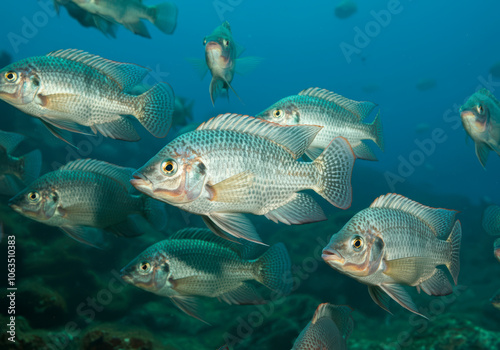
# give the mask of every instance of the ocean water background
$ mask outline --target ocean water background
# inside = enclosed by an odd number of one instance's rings
[[[141,38],[120,27],[116,39],[107,38],[95,29],[83,28],[62,9],[59,15],[45,9],[49,1],[0,2],[3,15],[0,35],[3,39],[1,47],[12,55],[14,61],[60,49],[75,48],[118,61],[134,63],[152,68],[153,74],[147,81],[153,84],[158,77],[172,85],[176,94],[194,100],[194,121],[200,123],[221,113],[256,114],[278,100],[310,87],[325,88],[352,99],[373,101],[378,104],[384,125],[385,153],[372,144],[379,162],[356,161],[353,181],[354,199],[352,209],[343,212],[321,201],[331,219],[329,223],[290,227],[255,218],[264,240],[270,243],[283,240],[290,249],[292,258],[298,265],[307,252],[301,249],[300,243],[316,229],[331,235],[357,211],[367,207],[377,196],[390,192],[399,193],[430,206],[460,210],[459,218],[464,224],[461,283],[467,287],[466,309],[447,309],[448,313],[467,314],[477,324],[491,330],[500,329],[500,317],[486,300],[494,291],[500,267],[491,255],[492,239],[480,229],[481,213],[487,203],[500,204],[500,158],[492,151],[485,171],[476,158],[472,141],[467,142],[457,108],[481,85],[500,98],[500,78],[491,77],[489,70],[500,58],[498,15],[500,4],[492,1],[355,1],[359,10],[348,19],[334,17],[335,1],[210,1],[176,2],[179,8],[178,25],[174,35],[165,35],[148,23],[152,39]],[[102,282],[107,280],[110,269],[119,269],[140,251],[125,240],[116,240],[121,254],[109,255],[76,245],[55,229],[17,217],[5,209],[3,215],[12,216],[17,224],[26,228],[20,233],[18,244],[27,244],[22,259],[37,261],[27,255],[37,249],[45,249],[55,262],[78,260],[71,273],[63,274],[84,284],[88,282],[88,275],[97,274]],[[226,19],[231,25],[234,39],[246,49],[242,56],[259,56],[264,61],[250,74],[235,77],[233,84],[243,103],[231,91],[229,102],[221,97],[213,107],[208,93],[209,77],[201,81],[186,58],[204,58],[203,38]],[[320,302],[348,303],[357,310],[359,321],[370,318],[364,325],[357,322],[353,340],[392,337],[390,325],[371,335],[367,324],[389,323],[388,316],[369,299],[364,287],[336,273],[323,264],[317,274],[332,279],[332,286],[317,278],[311,278],[297,292]],[[175,129],[162,141],[141,130],[142,141],[132,145],[121,141],[103,140],[82,156],[101,159],[125,166],[140,167],[175,135]],[[46,270],[42,264],[55,264],[46,258],[37,269],[25,267],[24,279],[36,279],[38,274],[44,275],[44,284],[66,298],[67,311],[46,328],[55,331],[74,317],[75,308],[86,293],[94,294],[103,286],[99,282],[71,296],[71,288],[56,278],[62,272]],[[167,308],[166,314],[173,312],[170,302],[136,289],[121,300],[122,304],[100,314],[96,322],[135,324],[127,311],[149,301]],[[70,152],[65,144],[50,148],[39,140],[29,145],[42,149],[45,160],[43,172],[53,170],[55,165],[64,163]],[[222,334],[240,311],[223,305],[222,310],[232,310],[221,318],[222,322],[211,320],[214,325],[207,338],[220,340],[210,348],[223,345]],[[11,118],[32,118],[18,113],[2,102],[1,130],[21,132]],[[178,219],[179,212],[171,211],[171,231],[189,224],[202,225],[198,219]],[[162,338],[165,324],[146,320],[140,325]],[[181,338],[189,338],[186,327],[198,327],[187,321],[170,330]],[[312,302],[305,309],[305,304],[295,303],[300,310],[291,311],[303,314],[306,322],[315,310]],[[435,80],[435,87],[421,92],[416,86],[421,79]],[[397,309],[396,316],[403,318],[401,329],[406,329],[409,314]],[[140,243],[142,249],[162,236],[152,235]],[[27,35],[24,30],[27,22],[36,23],[34,32]],[[376,18],[387,15],[389,7],[394,11],[381,25]],[[361,46],[357,40],[359,30],[367,36]],[[280,343],[273,348],[290,348],[293,335],[288,344]],[[349,46],[357,50],[352,55],[342,52]],[[440,143],[431,141],[433,133],[440,135]],[[44,325],[34,322],[33,329],[44,329]],[[80,278],[76,267],[87,270]],[[427,144],[427,151],[422,151],[418,144]],[[256,329],[251,337],[260,337]],[[3,206],[9,198],[1,197]],[[227,5],[226,11],[216,6]],[[421,297],[428,303],[432,298]]]

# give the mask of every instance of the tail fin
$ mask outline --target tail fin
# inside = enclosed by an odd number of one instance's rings
[[[165,205],[164,203],[147,196],[144,196],[144,213],[147,220],[154,228],[158,230],[162,230],[166,226],[167,222],[167,214],[165,209]]]
[[[158,138],[162,138],[166,136],[171,126],[175,102],[175,96],[173,90],[169,84],[163,82],[156,85],[152,88],[136,98],[138,99],[137,111],[135,116],[144,127],[153,135]]]
[[[29,184],[39,177],[42,164],[42,156],[40,150],[35,150],[20,158],[21,169],[24,169],[20,175],[22,180],[25,184]]]
[[[151,17],[153,18],[152,23],[161,31],[166,34],[171,34],[175,31],[177,23],[177,17],[178,11],[177,6],[173,3],[166,2],[149,8],[147,12],[153,12]]]
[[[257,280],[271,290],[280,292],[284,295],[288,295],[291,291],[292,283],[290,268],[291,268],[291,262],[287,250],[283,243],[279,243],[269,248],[261,257],[256,260],[255,267],[255,274]]]
[[[457,284],[458,276],[460,269],[460,261],[459,259],[460,255],[460,251],[461,239],[462,235],[461,224],[458,219],[455,224],[447,241],[451,244],[451,253],[450,262],[446,265],[452,276],[454,281],[455,285]]]
[[[352,191],[351,180],[353,167],[356,157],[348,141],[342,137],[336,137],[323,152],[313,163],[317,167],[319,174],[319,181],[314,190],[332,204],[342,209],[346,209],[351,206],[352,198]]]
[[[373,138],[373,140],[382,151],[384,151],[385,145],[384,143],[383,130],[382,124],[380,116],[380,111],[379,111],[376,116],[374,120],[371,124],[369,124],[370,133]]]

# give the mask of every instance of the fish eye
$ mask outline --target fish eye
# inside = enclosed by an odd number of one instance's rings
[[[173,160],[169,159],[171,160],[167,160],[162,163],[161,168],[164,173],[168,175],[174,175],[177,170],[177,163]]]
[[[361,250],[363,247],[363,239],[359,236],[355,236],[352,241],[351,243],[354,250],[357,251]]]
[[[35,203],[39,201],[40,199],[40,194],[37,192],[31,192],[29,193],[28,194],[28,199],[30,202]]]
[[[228,40],[224,39],[223,38],[223,42],[224,46],[228,47],[230,42]]]
[[[204,47],[205,46],[207,42],[206,38],[204,38],[203,43]]]
[[[485,112],[484,107],[480,104],[479,103],[476,107],[476,109],[478,113],[478,114],[483,115]]]
[[[16,81],[18,76],[16,72],[12,71],[9,71],[5,73],[4,76],[7,81],[12,82]]]
[[[143,262],[141,262],[140,266],[140,270],[144,272],[148,272],[150,270],[151,266],[151,264],[149,262],[145,261]]]
[[[273,116],[276,118],[281,118],[283,115],[284,114],[282,110],[281,109],[277,109],[273,111]]]

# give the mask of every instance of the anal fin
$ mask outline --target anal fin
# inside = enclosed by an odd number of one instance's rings
[[[316,222],[326,220],[326,217],[320,205],[310,196],[304,193],[295,193],[290,201],[286,204],[265,214],[266,218],[275,222],[276,223],[281,222],[288,225],[295,225]]]
[[[229,304],[234,304],[243,305],[254,304],[256,305],[265,303],[265,301],[259,294],[254,286],[248,283],[243,282],[238,288],[220,295],[217,299],[224,301]]]
[[[132,124],[125,116],[121,116],[117,119],[106,123],[96,124],[91,127],[94,132],[100,132],[103,136],[115,139],[133,142],[141,140],[139,136]]]
[[[101,229],[91,227],[77,226],[62,226],[61,229],[70,237],[81,243],[87,244],[96,248],[103,249],[105,248],[105,244],[103,232]]]
[[[435,274],[431,277],[416,287],[419,288],[427,294],[437,296],[443,296],[451,294],[454,291],[450,282],[443,271],[437,268]]]

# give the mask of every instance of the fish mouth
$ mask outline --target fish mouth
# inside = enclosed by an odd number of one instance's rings
[[[120,272],[120,276],[123,281],[129,284],[133,284],[133,278],[128,274],[127,273],[123,268]]]
[[[341,254],[336,250],[332,248],[327,248],[322,250],[322,258],[325,262],[330,263],[340,264],[343,265],[345,261],[345,260]]]
[[[13,203],[9,202],[8,204],[10,208],[19,213],[22,213],[23,211],[23,209],[19,206]]]
[[[142,174],[138,172],[134,172],[132,176],[134,177],[130,181],[131,185],[141,192],[148,194],[152,194],[153,190],[152,189],[152,183],[147,177]]]

